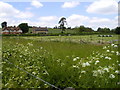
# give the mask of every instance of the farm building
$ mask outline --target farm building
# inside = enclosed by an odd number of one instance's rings
[[[32,33],[37,34],[39,33],[46,34],[48,33],[48,31],[47,27],[33,27],[32,32]]]
[[[2,28],[2,34],[21,34],[22,32],[22,31],[19,27],[15,27],[14,25],[14,27],[10,26],[8,27],[6,27]]]

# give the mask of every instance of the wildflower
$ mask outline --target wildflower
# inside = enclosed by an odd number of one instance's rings
[[[90,65],[87,61],[86,63],[82,63],[82,67],[90,66]]]
[[[120,73],[117,69],[115,72],[117,74],[119,74]]]
[[[109,72],[109,68],[105,68],[102,70]]]
[[[114,44],[111,44],[111,46],[114,46]]]
[[[97,71],[94,70],[93,72],[93,76],[97,76],[98,75]]]
[[[101,59],[103,56],[104,55],[100,55]]]
[[[110,52],[110,50],[107,50],[107,52]]]
[[[98,59],[95,63],[95,66],[98,62],[99,63]]]
[[[105,59],[108,59],[110,57],[105,57]]]
[[[111,58],[109,57],[105,57],[105,59],[111,60]]]
[[[106,46],[104,46],[103,49],[106,49]]]
[[[111,51],[111,53],[114,53],[114,51]]]
[[[86,73],[86,71],[81,71],[81,73]]]
[[[119,46],[115,45],[114,45],[115,48]]]
[[[115,78],[115,75],[111,74],[110,74],[109,78]]]
[[[81,59],[78,57],[76,57],[76,59]]]
[[[103,74],[104,72],[104,71],[99,69],[98,72],[99,74]]]
[[[86,66],[90,66],[91,65],[87,62],[86,61]]]
[[[116,55],[120,55],[120,54],[117,50]]]
[[[80,68],[78,66],[74,65],[73,64],[73,68]]]
[[[120,82],[117,82],[117,84],[120,84]]]
[[[76,61],[77,59],[78,58],[73,58],[73,61]]]

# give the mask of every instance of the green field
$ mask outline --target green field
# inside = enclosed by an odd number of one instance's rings
[[[120,83],[119,79],[118,74],[120,74],[118,67],[120,67],[120,62],[118,61],[118,57],[120,54],[118,51],[118,37],[119,36],[115,35],[112,37],[99,37],[96,35],[86,35],[82,36],[43,36],[19,37],[15,36],[11,37],[3,37],[2,43],[3,45],[2,49],[3,69],[3,74],[2,87],[5,88],[52,88],[51,86],[39,80],[32,76],[33,75],[42,79],[54,85],[59,88],[65,88],[69,87],[76,88],[120,88]],[[31,75],[27,74],[25,71],[29,72]],[[7,62],[11,62],[13,64],[11,64]],[[21,68],[15,68],[17,67],[15,66],[19,67]],[[25,70],[24,72],[23,69]]]

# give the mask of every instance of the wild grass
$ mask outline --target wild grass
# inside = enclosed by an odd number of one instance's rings
[[[120,62],[118,61],[118,57],[120,53],[118,50],[119,46],[117,42],[110,44],[104,43],[106,44],[100,44],[84,43],[80,43],[72,42],[73,39],[77,40],[81,38],[87,39],[87,36],[75,36],[69,37],[71,41],[67,41],[68,37],[62,36],[64,37],[56,37],[3,37],[3,48],[2,52],[3,66],[3,80],[2,84],[3,88],[46,88],[50,87],[50,86],[36,79],[22,71],[17,68],[13,66],[16,65],[22,68],[32,74],[38,77],[43,79],[48,82],[60,88],[72,87],[75,88],[119,88],[120,81],[119,80],[119,76],[120,72],[117,67],[120,67]],[[15,65],[11,65],[5,61],[3,60],[5,59],[9,61]],[[106,41],[112,40],[108,37],[109,39],[106,38]],[[113,36],[113,40],[118,38],[114,37]],[[62,42],[57,39],[62,39]],[[59,41],[54,40],[56,39]],[[53,40],[50,39],[55,39]]]

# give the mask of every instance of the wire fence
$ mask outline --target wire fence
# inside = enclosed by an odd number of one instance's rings
[[[52,84],[51,84],[48,82],[32,74],[28,72],[22,68],[19,67],[15,65],[9,61],[5,59],[2,59],[5,61],[17,68],[22,71],[26,73],[39,80],[45,83],[50,86],[59,90],[61,90],[61,89]]]

